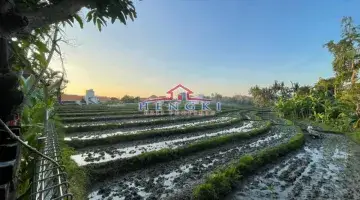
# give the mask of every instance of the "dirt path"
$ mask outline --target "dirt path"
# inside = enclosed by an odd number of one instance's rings
[[[236,190],[225,199],[229,200],[238,200],[255,199],[257,200],[272,199],[337,199],[342,200],[349,199],[360,199],[360,146],[351,141],[346,137],[342,135],[328,134],[324,134],[324,138],[320,139],[312,139],[308,137],[305,146],[295,154],[290,155],[278,163],[267,168],[241,182]]]

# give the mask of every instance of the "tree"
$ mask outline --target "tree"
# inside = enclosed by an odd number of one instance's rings
[[[342,38],[337,44],[332,40],[328,42],[325,46],[332,53],[334,57],[333,63],[333,69],[335,73],[337,78],[341,84],[343,84],[350,81],[353,87],[358,79],[358,72],[360,68],[360,27],[354,25],[351,17],[344,17],[342,20]]]
[[[217,93],[215,93],[213,99],[214,97],[215,101],[220,101],[223,97],[221,94]]]
[[[122,102],[127,103],[133,103],[137,101],[137,103],[140,99],[140,97],[135,97],[127,95],[124,95],[121,99]]]
[[[81,8],[87,8],[86,21],[88,22],[92,21],[98,28],[100,32],[102,27],[107,25],[107,20],[111,20],[111,24],[118,20],[125,25],[128,18],[132,20],[136,17],[136,12],[132,0],[51,0],[47,1],[37,0],[0,0],[0,92],[0,119],[5,122],[18,123],[21,111],[19,106],[23,101],[24,94],[18,89],[19,83],[18,75],[15,71],[20,69],[12,69],[13,63],[21,63],[26,67],[36,73],[32,67],[34,63],[42,65],[47,62],[46,55],[51,55],[46,46],[46,42],[42,41],[52,30],[52,25],[59,23],[65,25],[66,22],[72,26],[76,20],[82,29],[83,21],[77,13]],[[16,184],[14,177],[17,166],[12,166],[10,171],[3,171],[9,167],[1,165],[0,170],[1,174],[9,175],[1,178],[0,185],[11,185]],[[14,187],[4,187],[11,188],[0,192],[0,199],[13,199],[16,197]],[[0,132],[0,145],[3,144],[3,137],[9,137],[7,132]],[[4,153],[0,156],[13,154],[3,147],[0,147],[0,151]],[[30,51],[35,48],[34,57],[29,57],[26,51]],[[20,47],[19,55],[15,55],[13,50]],[[14,125],[9,128],[15,132]],[[25,58],[20,61],[21,56]],[[63,77],[59,80],[64,80]],[[3,195],[10,194],[7,196]]]

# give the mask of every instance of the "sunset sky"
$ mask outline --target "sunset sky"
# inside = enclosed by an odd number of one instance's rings
[[[320,77],[326,78],[332,76],[331,56],[323,46],[327,42],[332,39],[337,41],[340,37],[340,24],[342,16],[352,16],[356,24],[360,24],[360,1],[356,0],[195,0],[144,0],[135,4],[139,17],[133,22],[129,21],[126,26],[117,21],[114,25],[110,23],[100,33],[92,23],[87,23],[82,30],[78,26],[66,27],[66,37],[75,46],[62,45],[69,82],[66,94],[84,94],[86,89],[94,88],[96,95],[121,97],[126,94],[136,96],[164,95],[170,88],[180,83],[197,93],[208,94],[217,92],[224,95],[247,94],[249,88],[254,85],[267,86],[277,79],[288,84],[292,81],[302,84],[312,84]],[[52,62],[52,67],[57,68],[61,65],[57,59]]]

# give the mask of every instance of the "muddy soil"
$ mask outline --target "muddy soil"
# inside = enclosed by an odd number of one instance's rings
[[[141,170],[133,172],[106,182],[95,185],[92,191],[89,195],[89,199],[93,200],[102,199],[108,200],[111,199],[152,199],[189,199],[191,194],[191,190],[195,184],[202,182],[206,174],[212,171],[217,167],[225,165],[234,159],[239,157],[244,154],[254,152],[261,149],[281,143],[287,140],[297,132],[293,127],[284,127],[274,126],[267,134],[245,141],[236,143],[195,154],[182,159],[160,164]]]
[[[129,128],[115,129],[117,130],[108,131],[86,132],[82,134],[72,135],[70,137],[66,137],[63,139],[68,141],[73,140],[90,140],[100,138],[106,138],[115,136],[120,135],[129,135],[136,134],[147,131],[152,131],[159,130],[157,131],[166,130],[183,129],[191,127],[200,126],[204,126],[217,123],[227,123],[231,121],[231,120],[235,120],[237,118],[225,117],[220,117],[218,118],[200,119],[184,122],[172,123],[160,125],[153,125],[141,127]]]
[[[356,200],[360,199],[360,146],[351,141],[346,137],[342,135],[330,134],[323,134],[325,138],[319,139],[313,139],[308,136],[305,146],[295,154],[289,155],[278,163],[258,172],[258,173],[241,181],[235,191],[226,198],[226,200],[244,200],[285,199],[283,200],[292,199],[331,199],[348,200],[352,199]]]
[[[134,141],[126,143],[122,143],[110,146],[104,146],[96,148],[89,148],[86,151],[82,150],[80,154],[77,154],[71,157],[75,159],[78,164],[86,162],[105,162],[111,160],[122,159],[132,157],[146,152],[158,150],[165,148],[177,148],[185,145],[191,143],[198,141],[207,139],[211,137],[215,137],[229,134],[237,132],[246,132],[254,129],[258,127],[264,126],[264,123],[256,122],[247,122],[242,125],[238,125],[231,128],[224,128],[212,131],[199,132],[186,134],[176,135],[165,137],[156,138],[148,140]]]
[[[184,118],[194,118],[194,120],[198,120],[202,118],[203,117],[189,116],[163,116],[161,117],[150,118],[140,119],[128,119],[112,120],[108,120],[106,119],[102,121],[88,122],[66,123],[68,124],[63,125],[66,127],[73,127],[90,126],[94,126],[112,124],[131,123],[137,123],[153,121],[158,121],[171,120],[178,119],[179,121]],[[210,118],[203,118],[206,119],[211,119],[212,117]]]
[[[171,120],[178,119],[178,121],[169,121],[169,123],[164,124],[160,125],[142,126],[141,128],[137,127],[127,128],[113,129],[109,130],[93,131],[76,133],[68,133],[67,136],[70,137],[77,137],[81,138],[82,137],[94,135],[109,134],[119,131],[128,131],[141,130],[155,128],[163,126],[175,125],[179,125],[185,123],[195,122],[200,121],[204,121],[221,118],[224,117],[244,117],[244,114],[240,112],[236,112],[234,113],[227,113],[220,116],[208,117],[204,117],[198,116],[200,117],[188,116],[173,116],[163,117],[151,119],[149,118],[148,120],[144,119],[128,119],[124,121],[118,121],[120,122],[115,121],[103,122],[105,121],[97,122],[85,122],[77,123],[82,125],[83,126],[89,126],[102,124],[111,123],[111,124],[116,123],[121,123],[135,121],[140,121],[161,120]],[[184,122],[185,121],[181,121],[182,118],[193,118],[192,120]],[[72,126],[76,123],[72,124],[69,124]]]

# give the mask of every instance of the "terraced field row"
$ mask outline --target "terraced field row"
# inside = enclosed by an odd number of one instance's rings
[[[207,174],[221,166],[225,166],[246,153],[254,153],[264,148],[286,143],[289,139],[297,134],[299,130],[292,126],[275,125],[268,121],[262,120],[255,114],[245,110],[232,108],[220,115],[214,116],[167,116],[154,118],[130,119],[107,122],[106,115],[102,117],[106,120],[93,123],[79,123],[67,124],[66,129],[68,133],[64,141],[77,149],[77,153],[70,157],[80,166],[86,168],[92,184],[89,191],[88,199],[171,199],[175,198],[185,199],[191,197],[193,188],[204,181]]]

